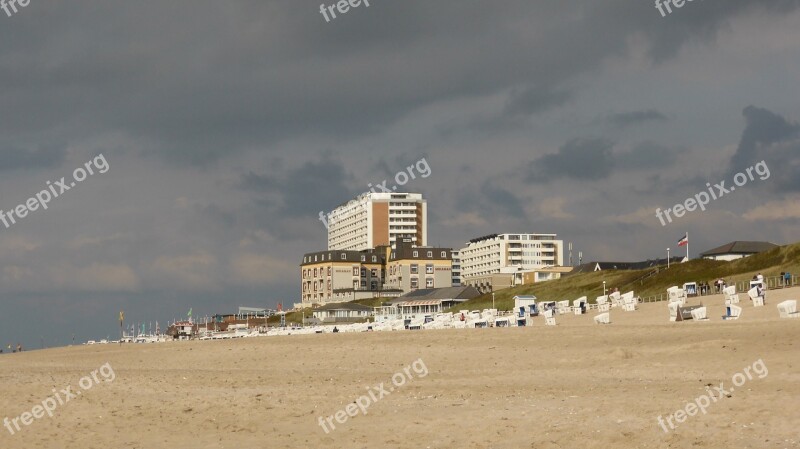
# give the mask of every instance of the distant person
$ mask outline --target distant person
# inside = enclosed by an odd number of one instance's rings
[[[22,345],[18,343],[17,346],[17,352],[22,352],[23,350]]]
[[[784,275],[784,286],[787,287],[791,286],[791,274],[788,272],[787,271]]]

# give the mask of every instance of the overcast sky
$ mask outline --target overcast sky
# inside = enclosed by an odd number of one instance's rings
[[[9,18],[0,9],[0,210],[9,211],[57,181],[102,154],[109,165],[7,228],[0,223],[0,344],[51,345],[118,336],[117,312],[124,308],[128,322],[180,319],[192,306],[195,316],[236,311],[236,307],[298,303],[301,254],[326,248],[326,233],[317,216],[387,178],[424,156],[432,175],[410,181],[406,190],[423,193],[428,200],[430,244],[458,248],[469,238],[501,232],[555,232],[589,260],[631,261],[662,256],[688,230],[693,255],[733,240],[765,240],[783,244],[800,240],[800,97],[800,0],[710,0],[690,2],[663,18],[650,0],[371,1],[326,23],[318,0],[240,1],[32,1]],[[662,226],[655,214],[724,180],[729,188],[734,174],[763,160],[770,169],[769,179],[756,179],[706,206]]]

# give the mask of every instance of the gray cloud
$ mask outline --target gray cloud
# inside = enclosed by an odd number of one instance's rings
[[[741,172],[763,160],[770,169],[770,179],[766,182],[776,190],[784,190],[800,191],[800,177],[796,176],[800,168],[800,123],[790,121],[785,118],[766,109],[749,106],[742,111],[746,124],[736,151],[730,162],[729,175]]]
[[[574,139],[561,146],[557,153],[549,154],[530,162],[527,168],[526,181],[533,182],[544,182],[562,177],[587,181],[596,181],[610,176],[615,166],[614,158],[612,151],[614,145],[611,141],[599,138],[591,139]]]
[[[631,126],[653,121],[667,121],[668,117],[659,111],[654,109],[649,109],[613,114],[607,119],[610,124],[620,128],[624,127]]]
[[[0,171],[5,171],[21,169],[43,169],[60,167],[65,159],[66,153],[66,147],[62,145],[47,145],[31,151],[28,151],[15,148],[8,148],[0,149]]]

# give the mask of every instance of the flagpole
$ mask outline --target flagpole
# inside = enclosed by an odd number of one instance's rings
[[[687,262],[690,260],[689,255],[689,245],[688,230],[686,233],[687,244],[686,247],[686,256]]]

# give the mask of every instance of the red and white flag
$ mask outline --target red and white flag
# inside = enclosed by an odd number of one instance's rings
[[[688,240],[688,233],[682,237],[678,242],[678,246],[684,246],[688,245],[689,241]]]

